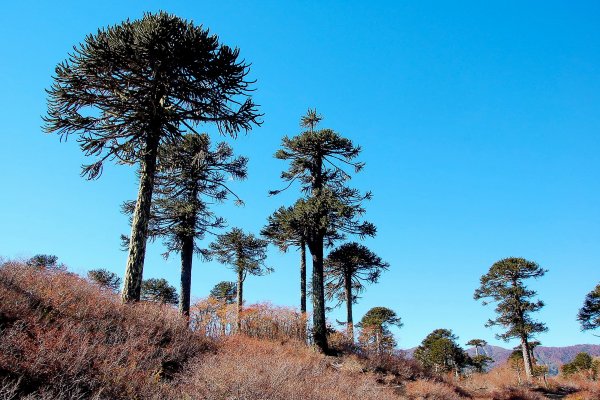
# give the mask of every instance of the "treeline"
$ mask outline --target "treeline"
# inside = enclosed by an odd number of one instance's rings
[[[251,97],[256,83],[248,78],[250,65],[239,57],[239,50],[220,43],[218,37],[202,27],[162,11],[106,28],[88,36],[57,68],[48,92],[48,107],[44,129],[65,139],[74,134],[84,154],[96,160],[82,168],[82,175],[89,179],[100,178],[105,161],[137,166],[139,181],[137,200],[124,202],[123,211],[130,215],[131,233],[125,240],[128,253],[122,291],[122,302],[138,302],[153,290],[167,282],[142,280],[147,239],[162,239],[167,255],[178,254],[182,262],[179,299],[173,289],[168,303],[178,303],[181,316],[190,320],[191,276],[194,256],[215,260],[230,267],[236,274],[236,284],[223,286],[229,300],[236,299],[236,330],[242,327],[244,283],[248,276],[270,273],[265,251],[270,242],[284,252],[290,247],[300,248],[300,314],[306,319],[308,285],[311,289],[312,309],[311,341],[324,353],[330,350],[326,313],[326,299],[346,305],[346,341],[355,342],[353,306],[367,283],[375,283],[390,265],[363,245],[352,240],[376,236],[376,226],[363,219],[370,192],[364,193],[347,185],[353,174],[361,172],[365,164],[359,160],[361,147],[331,129],[320,129],[321,115],[310,109],[300,120],[303,131],[293,137],[284,137],[275,157],[287,165],[280,174],[284,186],[269,193],[274,196],[285,190],[298,190],[298,201],[274,211],[258,236],[235,226],[223,234],[227,220],[216,211],[216,204],[232,199],[239,205],[242,201],[230,186],[230,181],[247,179],[247,158],[235,155],[232,146],[197,131],[205,124],[213,124],[221,134],[234,138],[261,125],[262,115]],[[475,292],[475,299],[495,303],[497,317],[487,323],[504,327],[503,340],[518,339],[527,378],[535,373],[531,348],[535,335],[548,329],[530,316],[544,306],[526,286],[523,280],[542,277],[546,271],[534,262],[519,258],[508,258],[495,263],[481,279],[481,285]],[[422,343],[423,364],[435,369],[460,371],[467,362],[483,371],[489,359],[469,359],[454,346],[456,339],[447,329],[434,330]],[[359,323],[363,343],[372,343],[377,352],[394,347],[389,326],[401,326],[400,319],[393,310],[380,306],[369,311]],[[600,285],[588,297],[578,317],[584,329],[594,329],[600,325]],[[215,236],[208,248],[201,248],[199,242],[209,236]],[[312,270],[309,282],[307,275],[307,248],[310,255]],[[103,276],[113,288],[117,288],[115,276]],[[430,343],[444,351],[427,350]],[[443,361],[431,361],[441,351]]]

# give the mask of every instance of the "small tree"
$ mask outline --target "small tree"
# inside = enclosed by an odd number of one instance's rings
[[[360,295],[365,289],[365,283],[376,283],[381,275],[381,272],[389,268],[389,264],[385,262],[378,256],[366,247],[355,242],[351,242],[342,245],[332,251],[325,260],[324,265],[326,295],[330,299],[337,299],[339,306],[342,302],[346,302],[347,316],[347,330],[348,336],[353,343],[354,340],[352,305],[356,302]]]
[[[451,332],[453,331],[446,329],[436,329],[426,337],[414,352],[414,358],[420,362],[423,367],[435,373],[440,373],[452,371],[458,376],[462,369],[471,363],[468,355],[457,343],[458,337]]]
[[[266,255],[267,241],[258,238],[251,234],[245,234],[240,228],[234,228],[229,232],[218,236],[216,241],[210,244],[210,255],[215,257],[218,262],[229,266],[237,273],[237,305],[238,307],[237,322],[238,333],[241,329],[241,318],[243,303],[243,284],[248,275],[262,275],[273,270],[265,265]]]
[[[226,304],[233,304],[237,296],[237,286],[235,282],[226,281],[222,281],[217,283],[210,292],[210,296]]]
[[[485,340],[481,339],[473,339],[466,343],[469,346],[473,346],[475,351],[475,355],[471,359],[472,364],[475,370],[480,373],[485,372],[489,363],[493,362],[493,359],[485,354],[485,350],[484,347],[488,344]],[[479,350],[481,347],[481,355]]]
[[[598,284],[591,292],[586,295],[583,306],[580,310],[577,318],[580,323],[583,330],[590,330],[597,329],[600,325],[600,284]]]
[[[391,326],[403,327],[401,320],[392,309],[384,307],[374,307],[368,311],[357,325],[361,330],[359,337],[359,341],[362,347],[377,354],[380,354],[392,351],[396,344],[393,335],[390,330]]]
[[[27,266],[44,269],[59,271],[65,271],[67,267],[63,264],[58,262],[58,257],[54,255],[38,254],[26,261]]]
[[[121,279],[118,275],[113,272],[109,271],[105,269],[96,269],[88,271],[87,275],[89,279],[95,283],[112,291],[116,293],[119,289],[121,284]]]
[[[179,298],[175,287],[169,284],[168,281],[162,278],[160,279],[153,278],[142,281],[141,289],[141,300],[146,301],[157,302],[159,303],[176,305],[178,304]]]
[[[537,263],[520,258],[505,258],[493,264],[488,273],[482,276],[480,281],[481,285],[474,293],[475,300],[485,299],[482,304],[486,305],[488,301],[497,303],[495,310],[498,315],[496,319],[487,321],[486,327],[499,325],[504,327],[507,331],[496,336],[506,341],[515,338],[520,338],[525,370],[527,378],[531,378],[533,374],[532,356],[529,344],[530,339],[538,333],[548,330],[544,324],[533,320],[531,314],[541,309],[545,304],[541,301],[530,300],[536,295],[535,291],[527,289],[524,283],[525,279],[542,277],[547,271],[541,268]]]
[[[126,164],[139,164],[140,184],[132,222],[129,250],[123,293],[123,301],[139,301],[159,144],[178,141],[186,130],[194,131],[194,126],[204,123],[215,123],[221,132],[235,137],[240,130],[250,130],[257,122],[259,115],[249,95],[252,82],[245,79],[249,71],[248,64],[238,60],[239,51],[220,44],[217,36],[176,16],[161,12],[156,14],[146,13],[141,20],[126,21],[87,36],[84,43],[76,47],[71,55],[57,66],[53,85],[48,91],[48,114],[45,118],[45,131],[58,133],[65,139],[72,134],[77,134],[81,149],[86,156],[97,156],[98,160],[83,167],[82,174],[91,180],[101,175],[104,161],[111,160]]]

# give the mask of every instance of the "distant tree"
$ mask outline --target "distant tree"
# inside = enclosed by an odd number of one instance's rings
[[[474,299],[491,299],[482,301],[485,306],[489,302],[497,302],[495,310],[498,315],[495,320],[489,320],[486,326],[501,325],[507,330],[502,334],[496,336],[501,339],[507,341],[513,338],[520,338],[525,370],[527,378],[531,378],[533,374],[532,356],[529,344],[530,339],[538,333],[547,331],[545,324],[533,320],[531,314],[541,309],[545,304],[541,301],[531,301],[537,292],[527,289],[524,283],[525,279],[542,277],[547,271],[541,268],[537,263],[520,258],[505,258],[493,264],[488,273],[482,276],[480,281],[481,285],[474,293]]]
[[[572,361],[563,365],[561,369],[562,374],[566,376],[572,375],[578,373],[582,373],[586,375],[591,379],[594,379],[595,375],[594,366],[594,360],[589,354],[584,352],[581,352],[576,355]]]
[[[267,241],[258,238],[251,234],[245,234],[240,228],[233,228],[232,230],[217,237],[216,241],[210,244],[210,255],[215,257],[218,262],[230,266],[237,274],[237,307],[238,305],[237,326],[239,332],[241,329],[241,318],[243,303],[243,283],[248,275],[263,275],[273,270],[265,265],[266,255]]]
[[[210,292],[210,296],[214,298],[227,304],[233,304],[237,296],[237,286],[235,282],[226,281],[222,281],[217,283]]]
[[[454,371],[457,376],[463,368],[470,364],[470,358],[464,350],[457,343],[458,337],[451,332],[453,331],[446,329],[436,329],[426,337],[414,352],[414,358],[420,362],[425,368],[435,373],[440,373]]]
[[[485,354],[484,347],[488,344],[485,340],[481,339],[473,339],[466,343],[469,346],[473,346],[475,350],[475,355],[471,359],[472,364],[475,370],[480,373],[485,371],[489,363],[493,362],[493,359]],[[481,355],[479,350],[481,347]]]
[[[363,317],[357,326],[361,329],[359,340],[362,346],[368,350],[372,350],[377,354],[379,354],[392,351],[396,344],[392,333],[389,328],[396,325],[399,328],[403,326],[401,319],[393,310],[385,307],[373,307]]]
[[[143,281],[141,288],[141,300],[175,305],[178,305],[179,297],[175,287],[171,285],[164,279],[151,278]]]
[[[206,233],[213,233],[217,229],[225,227],[225,219],[216,216],[209,204],[224,202],[230,194],[234,196],[237,204],[241,204],[239,197],[230,189],[229,180],[241,180],[247,177],[247,159],[243,157],[234,157],[232,147],[223,142],[212,148],[209,135],[192,133],[186,135],[178,142],[161,145],[159,149],[158,162],[149,227],[149,236],[153,238],[162,237],[166,248],[165,258],[172,252],[179,252],[181,257],[180,294],[179,310],[181,315],[189,317],[191,293],[191,278],[193,258],[194,254],[206,255],[196,242],[204,238]],[[131,201],[124,204],[124,213],[133,214],[136,202]]]
[[[118,275],[113,272],[109,271],[105,269],[96,269],[88,271],[87,275],[89,279],[95,283],[112,291],[116,292],[119,290],[121,283],[121,279]]]
[[[330,299],[337,299],[339,306],[342,302],[346,302],[347,316],[347,329],[349,340],[354,341],[352,305],[356,302],[360,295],[365,289],[365,283],[376,283],[381,275],[381,272],[389,268],[389,264],[385,262],[378,256],[365,246],[355,242],[351,242],[342,245],[330,252],[324,263],[325,284],[326,296]]]
[[[65,139],[72,134],[78,134],[80,146],[85,155],[99,157],[97,161],[83,167],[82,174],[91,180],[100,177],[105,160],[113,160],[125,164],[139,163],[140,186],[133,217],[122,301],[135,301],[139,300],[159,144],[177,142],[186,130],[194,131],[194,126],[204,123],[215,123],[220,131],[235,137],[240,130],[250,130],[260,117],[250,96],[252,82],[245,80],[250,67],[238,59],[240,51],[220,44],[217,36],[202,28],[173,15],[161,12],[156,14],[148,13],[138,20],[129,20],[87,36],[84,43],[76,47],[71,55],[57,66],[53,85],[48,91],[48,114],[45,118],[45,132],[55,132]]]
[[[375,226],[367,222],[359,222],[358,218],[365,212],[361,202],[371,198],[370,192],[362,196],[358,190],[348,188],[345,184],[351,176],[342,167],[349,166],[357,172],[363,168],[364,163],[353,161],[360,153],[360,148],[330,129],[314,130],[314,126],[321,118],[313,109],[301,121],[310,129],[293,138],[283,137],[282,148],[275,153],[276,158],[290,162],[289,168],[281,174],[282,179],[289,182],[288,187],[297,180],[301,183],[303,191],[310,196],[306,199],[300,199],[295,206],[296,211],[304,221],[310,221],[306,242],[312,256],[313,342],[323,353],[328,351],[325,311],[324,271],[323,266],[325,241],[329,231],[335,231],[342,239],[345,234],[355,234],[361,237],[375,235]],[[282,191],[277,189],[270,194],[276,194]]]
[[[486,341],[482,339],[471,339],[470,341],[466,343],[469,346],[473,346],[475,350],[475,354],[478,355],[479,355],[479,348],[483,349],[488,344],[487,341]]]
[[[588,330],[597,329],[600,325],[600,284],[598,284],[591,292],[586,295],[583,306],[580,310],[577,318],[580,323],[583,330]]]
[[[38,254],[26,261],[27,265],[32,267],[51,270],[62,271],[66,271],[66,266],[63,264],[58,262],[58,257],[54,255]]]

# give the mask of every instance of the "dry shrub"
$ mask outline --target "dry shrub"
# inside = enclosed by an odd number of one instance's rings
[[[534,392],[524,387],[513,387],[504,387],[493,391],[490,396],[490,400],[543,400],[546,398],[540,394]]]
[[[224,340],[217,354],[203,357],[194,368],[194,373],[187,383],[186,391],[197,394],[199,398],[214,399],[276,400],[291,399],[321,400],[330,399],[397,399],[392,390],[378,384],[375,375],[361,372],[348,372],[341,369],[338,363],[339,359],[321,355],[302,344],[294,343],[281,344],[242,336],[233,336]]]
[[[174,310],[166,306],[145,303],[122,305],[117,296],[89,283],[75,274],[32,268],[16,262],[7,262],[0,267],[0,376],[5,376],[7,382],[17,383],[19,396],[31,395],[41,398],[89,398],[95,396],[99,398],[151,398],[170,397],[175,387],[167,382],[184,368],[186,363],[197,354],[207,349],[209,342],[190,331]]]
[[[459,400],[464,399],[463,393],[456,387],[448,383],[439,381],[429,380],[417,380],[417,381],[405,383],[405,395],[412,400]]]

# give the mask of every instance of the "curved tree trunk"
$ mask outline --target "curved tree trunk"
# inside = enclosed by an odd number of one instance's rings
[[[527,379],[529,379],[533,376],[532,369],[533,371],[532,363],[531,354],[530,354],[528,341],[526,336],[521,337],[521,345],[525,371]]]
[[[189,324],[189,319],[191,295],[191,276],[193,260],[194,241],[193,237],[186,237],[182,239],[181,260],[180,294],[179,311],[182,316],[184,316]]]
[[[313,291],[312,295],[313,301],[313,337],[314,343],[322,352],[326,353],[328,349],[326,329],[325,308],[324,287],[323,254],[323,239],[319,240],[317,239],[311,247],[312,259],[313,264],[312,285]]]
[[[133,215],[128,258],[126,267],[122,297],[123,302],[139,301],[143,274],[143,270],[150,215],[158,149],[158,138],[150,137],[146,144],[145,153],[143,158],[140,162],[140,181],[137,200]]]
[[[237,315],[236,320],[237,332],[241,334],[241,320],[243,301],[243,272],[240,268],[238,271],[237,294]]]
[[[349,340],[354,343],[353,319],[352,308],[352,282],[351,277],[346,276],[344,279],[345,289],[346,302],[347,314],[347,332]]]

